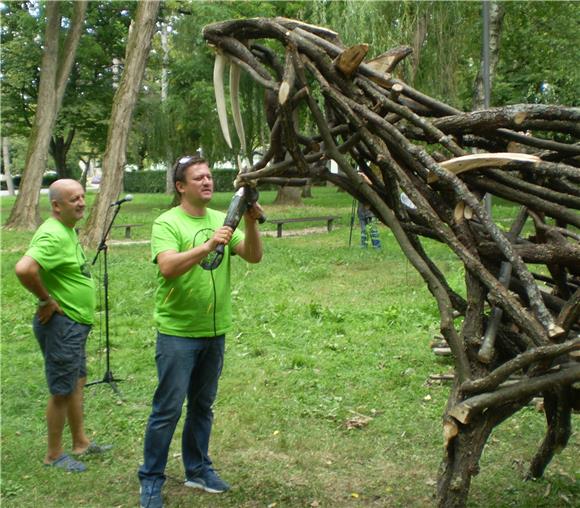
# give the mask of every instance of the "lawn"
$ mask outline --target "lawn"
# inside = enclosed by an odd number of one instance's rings
[[[249,265],[239,259],[233,260],[234,329],[227,339],[226,363],[215,408],[215,423],[210,450],[217,470],[234,488],[220,497],[197,493],[184,487],[179,445],[180,423],[171,449],[164,492],[167,507],[432,507],[443,442],[441,420],[450,385],[430,381],[429,375],[451,372],[451,361],[433,356],[429,343],[438,332],[437,308],[421,279],[403,257],[387,227],[379,228],[384,247],[380,252],[359,250],[357,225],[349,248],[350,197],[331,188],[317,188],[302,210],[273,206],[274,193],[262,193],[266,214],[270,218],[327,214],[342,217],[333,231],[283,238],[264,237],[265,257],[260,265]],[[86,388],[86,427],[94,440],[115,445],[110,454],[88,461],[89,471],[81,475],[64,474],[41,466],[45,447],[44,413],[47,396],[41,357],[29,326],[35,302],[16,280],[12,267],[24,252],[32,234],[2,231],[2,340],[1,344],[2,404],[2,507],[82,507],[101,508],[138,506],[137,469],[142,457],[143,434],[156,380],[154,360],[155,331],[152,319],[155,271],[146,242],[109,245],[111,367],[122,395],[118,397],[107,383]],[[578,506],[580,437],[574,432],[567,448],[555,458],[541,481],[523,482],[523,473],[544,434],[544,416],[531,405],[494,431],[481,462],[481,474],[473,479],[469,507],[547,507]],[[135,240],[147,240],[151,222],[171,201],[162,195],[136,195],[134,201],[124,205],[117,222],[145,224],[133,232]],[[101,380],[105,371],[104,313],[99,309],[96,325],[89,340],[89,381]],[[428,248],[459,290],[463,270],[443,247],[429,243]],[[225,210],[231,195],[217,193],[213,205]],[[14,199],[1,198],[3,221]],[[43,217],[48,214],[48,201],[42,196]],[[98,262],[93,271],[97,279],[103,276]]]

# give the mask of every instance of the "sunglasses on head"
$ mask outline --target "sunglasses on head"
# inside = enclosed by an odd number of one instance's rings
[[[184,167],[191,163],[194,159],[199,158],[198,156],[190,155],[186,156],[184,156],[179,159],[178,160],[176,166],[176,171],[179,169]]]
[[[182,179],[182,171],[191,165],[198,163],[204,163],[205,159],[198,155],[188,155],[182,157],[178,159],[175,165],[173,173],[173,178],[174,182]]]

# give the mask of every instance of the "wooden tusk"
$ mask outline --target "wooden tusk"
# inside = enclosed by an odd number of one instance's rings
[[[531,155],[511,153],[506,152],[504,153],[487,153],[467,155],[455,158],[439,163],[441,167],[457,175],[458,174],[467,171],[484,168],[494,167],[498,168],[511,163],[524,162],[540,162],[539,157]],[[438,179],[437,175],[432,174],[428,178],[428,183],[435,183]]]
[[[231,138],[230,137],[227,118],[224,89],[223,79],[225,67],[227,61],[227,57],[218,51],[214,64],[214,74],[213,72],[214,89],[216,100],[216,105],[221,129],[225,140],[230,149],[232,148]]]
[[[239,66],[232,63],[230,66],[230,98],[234,123],[240,144],[242,154],[246,155],[246,146],[245,133],[240,109],[239,96],[239,87],[241,70]]]

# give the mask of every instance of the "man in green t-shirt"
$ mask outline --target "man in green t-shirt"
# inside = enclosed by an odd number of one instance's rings
[[[62,179],[54,182],[49,189],[51,216],[38,228],[31,241],[29,248],[15,266],[16,273],[23,286],[38,298],[38,306],[33,323],[33,328],[45,359],[45,372],[50,394],[46,412],[48,435],[48,446],[44,464],[72,472],[82,472],[87,468],[83,463],[63,452],[62,437],[64,426],[67,420],[72,434],[72,453],[78,457],[88,454],[101,453],[111,447],[92,443],[85,434],[83,419],[83,389],[86,382],[86,362],[85,345],[93,320],[95,301],[94,284],[85,255],[79,242],[74,226],[83,216],[85,208],[85,192],[76,180]]]
[[[261,207],[257,203],[247,211],[244,217],[244,233],[223,225],[225,214],[207,207],[213,195],[212,175],[207,162],[197,155],[180,158],[174,167],[173,182],[180,204],[159,216],[154,223],[152,231],[152,260],[158,265],[155,321],[158,329],[156,358],[158,382],[146,431],[144,446],[144,462],[139,469],[141,507],[161,508],[163,504],[161,493],[170,444],[186,398],[187,406],[182,439],[182,456],[185,472],[185,485],[212,493],[228,491],[229,487],[214,471],[208,452],[213,415],[212,409],[223,364],[225,335],[231,328],[230,255],[237,254],[249,263],[258,263],[262,257],[262,245],[256,221],[261,216]],[[210,261],[218,245],[224,245],[223,261],[218,266]]]

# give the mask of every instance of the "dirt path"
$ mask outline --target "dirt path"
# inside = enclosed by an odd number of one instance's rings
[[[322,227],[314,227],[299,229],[294,229],[284,230],[281,238],[302,236],[319,233],[326,233],[328,229],[324,226]],[[149,244],[151,240],[110,240],[109,245],[136,245]],[[276,237],[277,233],[275,229],[268,231],[262,231],[260,236],[269,237]]]

